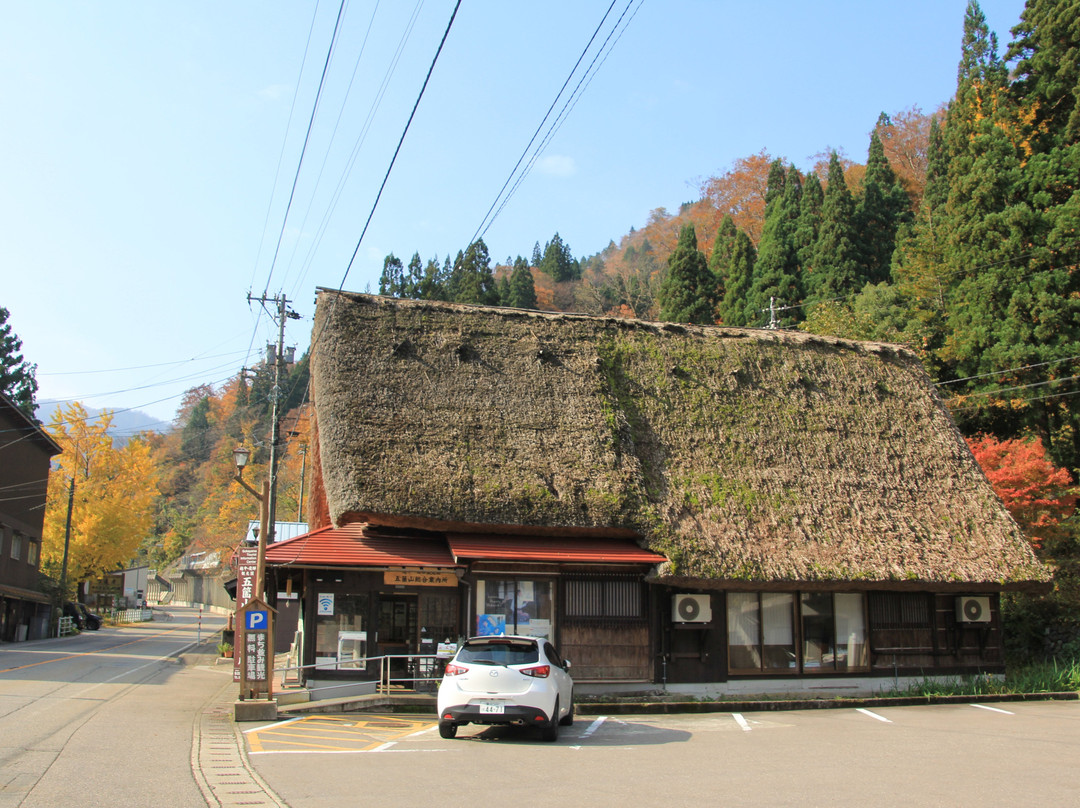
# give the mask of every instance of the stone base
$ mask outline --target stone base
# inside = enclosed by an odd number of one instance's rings
[[[234,720],[238,722],[259,721],[275,721],[278,717],[276,700],[260,699],[250,699],[234,701]]]

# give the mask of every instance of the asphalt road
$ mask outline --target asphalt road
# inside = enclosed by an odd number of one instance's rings
[[[171,606],[168,621],[89,631],[75,637],[0,646],[0,807],[53,808],[60,806],[145,806],[186,808],[206,804],[191,771],[193,720],[232,677],[229,666],[184,667],[175,656],[222,627],[224,618],[203,614],[200,632],[197,611]]]
[[[295,808],[358,804],[358,794],[371,795],[364,804],[466,806],[499,804],[579,806],[883,806],[1072,806],[1080,803],[1080,702],[1027,702],[987,706],[957,705],[730,714],[580,718],[553,744],[542,742],[535,732],[467,726],[459,730],[458,740],[440,740],[433,722],[380,726],[375,716],[314,717],[247,730],[250,763],[279,796]]]

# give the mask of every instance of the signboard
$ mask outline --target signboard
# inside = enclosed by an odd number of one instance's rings
[[[237,566],[236,609],[236,618],[233,624],[237,630],[236,640],[239,640],[240,630],[244,624],[242,619],[243,607],[253,596],[258,567],[258,547],[242,545],[237,549],[235,557]],[[241,670],[245,648],[241,642],[234,641],[234,664],[233,679],[236,683],[241,681]]]
[[[245,630],[249,632],[252,631],[266,631],[269,625],[268,610],[248,610],[245,615]]]
[[[317,616],[334,616],[334,593],[319,593],[317,601]]]
[[[89,582],[89,593],[95,595],[120,595],[122,588],[122,577],[118,575],[113,576],[104,576]]]
[[[458,578],[454,572],[429,572],[421,570],[406,570],[404,571],[384,571],[384,584],[391,585],[425,586],[454,587],[458,586]]]
[[[244,627],[241,643],[243,653],[240,698],[270,698],[272,694],[273,663],[272,620],[271,610],[265,602],[260,599],[250,599],[244,606],[242,612],[243,618],[240,624]]]

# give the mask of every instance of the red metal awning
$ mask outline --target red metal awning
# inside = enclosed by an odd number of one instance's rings
[[[440,539],[368,533],[364,523],[352,523],[339,528],[329,526],[268,546],[266,550],[266,562],[273,565],[411,567],[452,567],[456,565],[444,541]]]
[[[639,547],[635,542],[626,539],[549,537],[540,537],[492,534],[451,534],[446,535],[455,560],[476,559],[499,559],[525,561],[545,561],[593,563],[657,564],[667,561],[665,556]]]

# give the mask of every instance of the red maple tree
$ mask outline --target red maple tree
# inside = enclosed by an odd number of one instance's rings
[[[967,439],[968,444],[995,491],[1037,549],[1044,549],[1046,541],[1061,537],[1061,522],[1073,513],[1077,500],[1076,489],[1067,469],[1057,467],[1047,458],[1044,446],[1039,438],[1003,440],[987,435]]]

